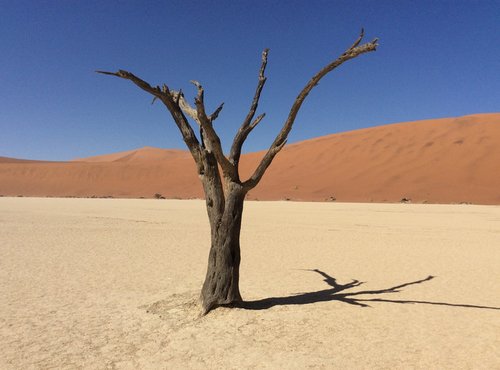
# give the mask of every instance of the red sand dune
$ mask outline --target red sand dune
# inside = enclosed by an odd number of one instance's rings
[[[397,202],[407,197],[414,202],[500,204],[500,112],[452,118],[409,122],[364,129],[317,138],[286,146],[273,163],[257,188],[250,192],[249,199],[269,200],[290,199],[294,200],[323,201],[333,197],[340,201],[373,202]],[[190,153],[178,150],[167,150],[147,147],[141,149],[66,162],[25,161],[0,157],[0,194],[14,196],[75,196],[80,197],[101,196],[151,198],[157,192],[168,198],[201,198],[203,194]],[[264,152],[245,154],[241,162],[242,177],[246,178],[257,165]]]

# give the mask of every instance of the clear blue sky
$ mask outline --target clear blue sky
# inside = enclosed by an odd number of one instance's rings
[[[182,89],[190,99],[196,94],[188,80],[197,79],[204,85],[209,111],[223,101],[225,105],[216,125],[226,149],[247,111],[255,88],[262,49],[270,48],[266,85],[258,111],[268,114],[246,143],[245,151],[265,150],[279,130],[297,93],[316,71],[343,52],[357,36],[361,27],[365,28],[367,41],[379,36],[380,46],[377,52],[363,55],[331,73],[310,95],[299,115],[289,141],[294,142],[327,134],[395,122],[500,111],[500,1],[423,0],[363,1],[186,1],[86,1],[0,0],[0,156],[54,160],[64,160],[149,146],[184,149],[182,139],[162,104],[151,105],[151,97],[127,81],[94,73],[96,69],[112,70],[127,69],[153,84],[167,83],[171,88]]]

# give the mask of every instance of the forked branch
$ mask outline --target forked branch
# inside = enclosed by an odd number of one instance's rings
[[[259,182],[276,155],[284,146],[291,130],[296,117],[305,99],[311,91],[319,82],[327,74],[345,62],[367,52],[375,51],[378,45],[378,39],[374,39],[373,41],[360,45],[364,35],[364,30],[362,29],[360,35],[350,47],[341,55],[335,60],[323,68],[315,75],[311,79],[305,86],[299,94],[293,104],[286,121],[257,168],[253,174],[243,185],[248,190],[256,186]]]
[[[253,121],[252,121],[255,115],[263,88],[267,79],[264,74],[266,69],[269,50],[266,48],[262,53],[262,62],[260,67],[257,87],[248,114],[240,127],[234,139],[229,156],[229,160],[237,167],[241,154],[242,146],[248,135],[257,125],[260,121],[264,118],[265,114],[260,115]]]
[[[213,127],[212,122],[217,116],[222,108],[222,106],[219,106],[212,116],[215,115],[215,118],[211,119],[206,113],[204,103],[204,92],[203,88],[199,82],[193,80],[192,82],[197,88],[198,92],[195,101],[197,116],[197,120],[200,124],[202,137],[203,137],[206,150],[213,153],[222,169],[224,175],[234,181],[239,181],[238,173],[236,169],[224,155],[220,139]]]
[[[114,76],[129,80],[145,91],[154,96],[153,102],[157,99],[161,100],[166,106],[170,112],[195,160],[199,166],[201,162],[202,156],[201,150],[205,149],[213,153],[224,173],[224,175],[234,180],[239,179],[235,168],[224,155],[220,140],[212,126],[212,122],[217,118],[224,104],[222,104],[208,117],[205,111],[204,100],[204,90],[200,83],[196,81],[191,81],[197,88],[198,93],[195,99],[196,109],[190,106],[184,97],[182,91],[170,90],[167,85],[153,87],[147,82],[127,71],[119,70],[118,72],[96,71],[98,73]],[[201,139],[207,147],[203,149],[185,115],[191,117],[201,128]]]

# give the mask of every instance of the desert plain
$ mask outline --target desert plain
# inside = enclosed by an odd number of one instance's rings
[[[0,197],[0,369],[198,369],[243,368],[436,369],[500,369],[500,206],[468,205],[332,203],[247,201],[245,205],[242,232],[241,292],[246,302],[239,308],[219,308],[200,318],[196,300],[204,277],[209,246],[209,228],[203,200],[13,198]]]

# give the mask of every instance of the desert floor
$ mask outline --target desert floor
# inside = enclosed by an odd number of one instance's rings
[[[221,308],[200,319],[195,303],[204,277],[209,244],[209,230],[203,201],[84,199],[0,198],[0,369],[54,368],[129,369],[233,368],[452,369],[500,369],[500,206],[262,202],[246,202],[242,235],[241,293],[248,302],[245,308]]]

